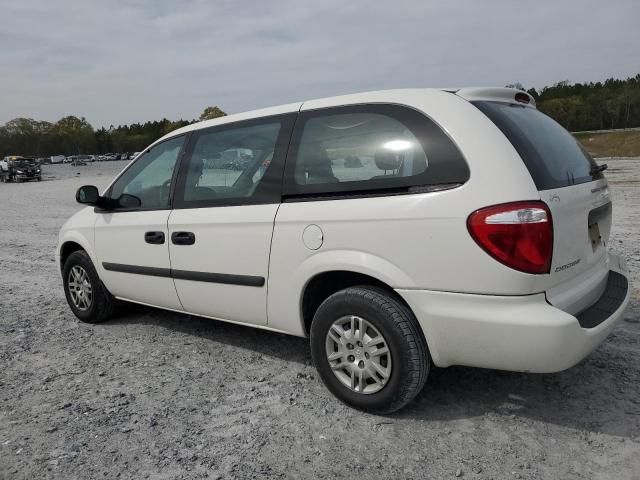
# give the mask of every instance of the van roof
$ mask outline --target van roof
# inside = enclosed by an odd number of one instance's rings
[[[535,107],[535,100],[528,93],[518,89],[503,87],[463,87],[461,88],[432,88],[394,89],[364,92],[310,100],[238,113],[199,122],[174,130],[157,141],[163,140],[177,135],[204,128],[250,119],[282,114],[298,112],[304,107],[308,109],[336,106],[344,104],[365,103],[376,103],[383,102],[385,97],[401,94],[418,94],[428,92],[446,92],[455,94],[469,101],[488,100],[514,102],[516,93],[528,95],[528,106]]]

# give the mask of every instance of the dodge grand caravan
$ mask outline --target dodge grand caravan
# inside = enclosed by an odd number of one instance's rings
[[[555,372],[575,365],[601,343],[621,317],[630,295],[624,261],[606,249],[613,219],[610,194],[603,171],[562,127],[536,109],[533,98],[521,91],[499,88],[466,88],[455,90],[418,89],[374,92],[304,102],[219,118],[178,129],[155,142],[126,167],[101,195],[93,185],[79,188],[76,201],[89,206],[75,214],[61,229],[57,254],[67,300],[76,317],[88,323],[109,319],[117,301],[123,300],[310,338],[312,358],[325,385],[342,401],[361,410],[380,413],[396,411],[413,399],[425,383],[430,366],[460,365],[528,372]]]

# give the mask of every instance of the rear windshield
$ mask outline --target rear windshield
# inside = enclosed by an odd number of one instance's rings
[[[591,173],[597,164],[568,131],[549,117],[534,108],[514,104],[484,101],[473,102],[473,104],[492,120],[511,142],[524,162],[539,190],[553,189],[588,182],[603,176],[599,173]]]

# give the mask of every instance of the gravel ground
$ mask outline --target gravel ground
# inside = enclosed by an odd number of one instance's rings
[[[416,401],[399,413],[386,417],[367,415],[343,406],[322,386],[311,364],[307,340],[136,306],[117,319],[95,326],[78,323],[67,306],[53,257],[59,227],[79,207],[74,201],[75,188],[88,182],[103,187],[124,165],[123,161],[82,167],[46,166],[42,183],[0,185],[0,479],[79,478],[339,478],[599,479],[640,479],[640,297],[635,290],[624,320],[604,344],[579,365],[563,373],[544,375],[511,373],[456,367],[437,372]],[[609,245],[626,255],[636,285],[640,270],[640,159],[607,159],[614,202],[614,231]]]

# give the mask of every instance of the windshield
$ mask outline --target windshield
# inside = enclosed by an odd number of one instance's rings
[[[34,161],[30,160],[28,160],[22,159],[24,160],[16,160],[12,162],[13,165],[17,167],[32,167],[35,165]]]
[[[551,118],[534,108],[514,104],[485,101],[478,101],[473,104],[493,121],[509,140],[520,155],[539,190],[554,189],[591,181],[603,176],[592,169],[598,165],[569,132]]]

